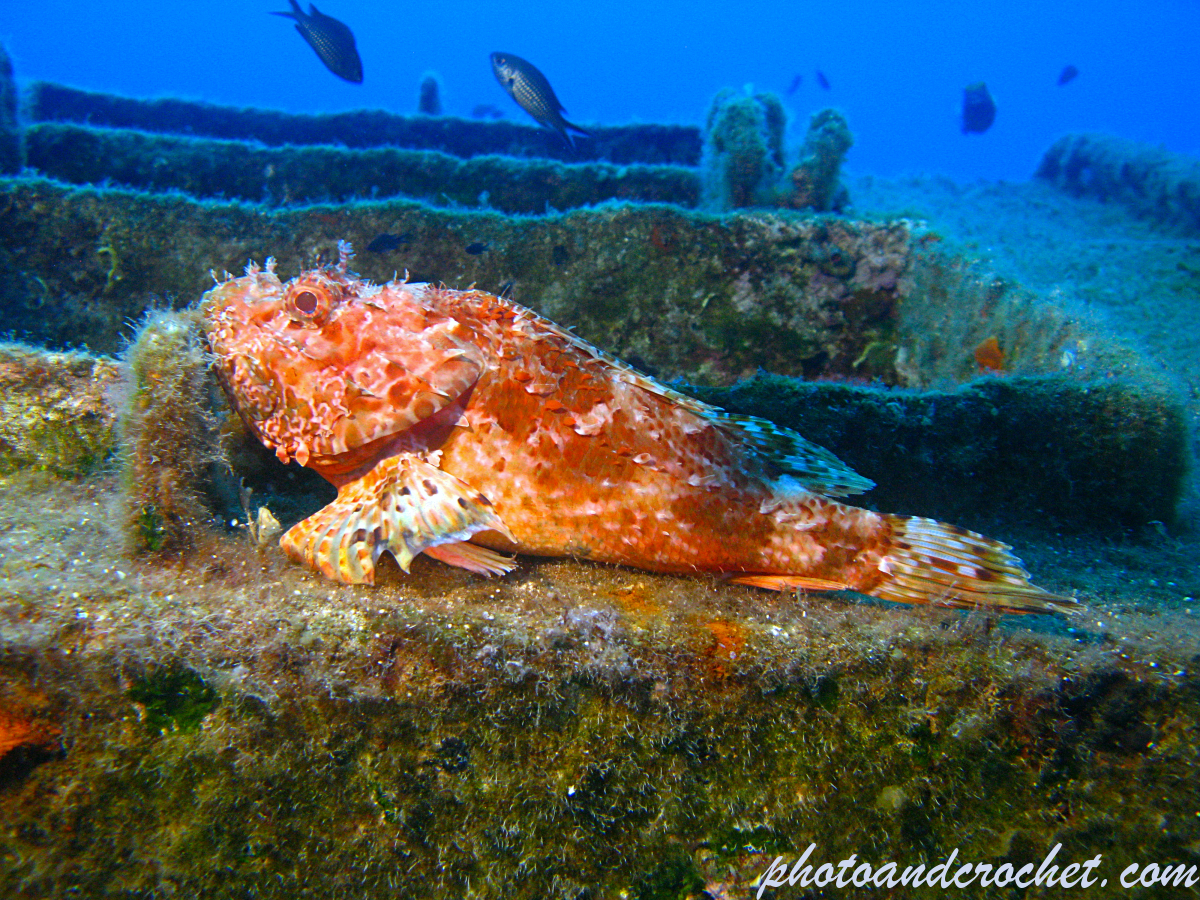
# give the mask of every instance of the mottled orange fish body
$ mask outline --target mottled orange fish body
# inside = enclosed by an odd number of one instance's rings
[[[391,551],[405,569],[418,552],[477,572],[499,574],[514,566],[497,551],[598,560],[672,573],[712,572],[767,588],[850,589],[892,600],[1044,612],[1068,610],[1074,602],[1032,586],[1006,545],[933,520],[882,515],[829,499],[873,486],[823,449],[764,420],[735,416],[680,394],[636,371],[524,307],[489,294],[400,283],[372,285],[347,272],[345,253],[340,266],[309,271],[284,284],[268,266],[225,281],[206,294],[202,306],[208,338],[227,391],[251,430],[280,457],[314,468],[339,488],[337,501],[290,529],[280,542],[289,555],[345,583],[373,582],[375,560]]]

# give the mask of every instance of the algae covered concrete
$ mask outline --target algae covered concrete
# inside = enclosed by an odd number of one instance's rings
[[[49,353],[36,347],[0,342],[0,472],[5,474],[27,468],[45,469],[67,477],[92,474],[105,462],[116,446],[115,432],[116,411],[106,395],[120,382],[120,370],[115,361],[80,353]]]
[[[1194,774],[1200,738],[1196,616],[1191,604],[1164,611],[1117,578],[1083,597],[1088,613],[1066,622],[895,608],[842,597],[802,597],[571,562],[525,560],[513,575],[492,581],[420,560],[409,577],[390,567],[376,589],[334,586],[233,531],[211,532],[186,560],[120,556],[115,480],[65,481],[25,471],[0,482],[4,578],[0,594],[0,708],[30,736],[0,762],[0,884],[6,896],[204,896],[651,897],[747,896],[775,855],[793,859],[812,841],[823,858],[935,864],[957,848],[960,860],[1024,864],[1061,842],[1064,862],[1102,857],[1109,885],[1092,896],[1123,896],[1115,877],[1130,862],[1195,863],[1200,830]],[[1037,574],[1050,589],[1071,590],[1071,569],[1050,565]]]
[[[240,272],[248,261],[275,257],[287,275],[329,259],[338,239],[350,240],[359,251],[354,266],[363,276],[382,281],[407,272],[410,280],[478,287],[508,296],[578,330],[579,335],[663,378],[682,377],[695,383],[728,384],[762,369],[784,375],[851,378],[914,386],[959,382],[978,371],[971,352],[989,335],[1003,338],[1009,374],[1058,373],[1083,378],[1138,369],[1136,357],[1089,321],[977,270],[903,219],[877,223],[767,211],[722,217],[657,206],[605,206],[536,218],[433,208],[413,201],[397,200],[280,209],[121,190],[69,187],[47,179],[0,179],[0,263],[10,275],[0,286],[0,298],[16,336],[52,346],[79,345],[111,354],[148,307],[191,305],[212,283],[210,270]],[[379,235],[391,236],[379,253],[367,249]]]
[[[31,122],[61,122],[155,133],[170,133],[255,142],[268,146],[334,145],[355,148],[390,146],[414,150],[433,150],[465,158],[493,154],[579,162],[601,160],[618,165],[638,164],[695,167],[700,159],[702,138],[699,128],[691,125],[634,124],[614,126],[588,124],[589,140],[571,146],[553,131],[533,125],[506,121],[467,120],[453,116],[400,115],[382,110],[359,110],[345,113],[297,114],[273,110],[229,107],[171,97],[148,100],[82,90],[40,80],[29,85],[23,111]]]
[[[463,159],[443,152],[385,147],[354,149],[339,147],[265,147],[249,142],[188,137],[52,123],[36,123],[25,130],[27,164],[46,176],[77,184],[109,183],[155,192],[179,191],[197,197],[215,197],[274,205],[347,201],[360,198],[401,196],[420,199],[437,206],[490,209],[512,214],[536,214],[618,200],[670,203],[686,208],[697,205],[700,186],[692,170],[669,166],[619,165],[605,162],[567,163],[551,160],[514,160],[494,154]]]

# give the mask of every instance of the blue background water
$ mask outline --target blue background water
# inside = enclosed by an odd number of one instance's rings
[[[365,65],[365,84],[352,85],[331,76],[288,21],[266,13],[287,8],[286,0],[215,0],[176,2],[53,0],[39,4],[0,0],[0,35],[22,80],[43,79],[137,96],[169,95],[298,111],[330,111],[366,107],[412,112],[421,73],[431,69],[443,76],[446,112],[467,115],[476,104],[491,103],[516,120],[529,121],[493,80],[487,54],[502,49],[529,58],[546,73],[574,122],[617,124],[638,121],[701,123],[712,94],[722,87],[747,85],[784,94],[797,74],[804,82],[786,101],[795,121],[793,139],[798,141],[809,113],[832,104],[846,112],[857,139],[848,162],[851,170],[876,173],[941,172],[962,179],[1027,179],[1054,137],[1071,130],[1107,131],[1200,156],[1200,4],[1192,0],[966,3],[949,0],[897,3],[844,0],[838,3],[605,0],[594,4],[450,0],[434,3],[329,0],[318,7],[352,27]],[[1000,107],[995,124],[987,134],[964,136],[958,127],[962,88],[979,79],[986,82]],[[1058,88],[1058,73],[1069,63],[1082,71],[1074,82]],[[813,75],[819,67],[833,87],[823,92]]]

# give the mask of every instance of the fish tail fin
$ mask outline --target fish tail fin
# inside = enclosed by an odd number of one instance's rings
[[[1079,611],[1081,607],[1074,599],[1051,593],[1030,583],[1028,573],[1007,544],[959,527],[923,517],[885,516],[892,531],[892,538],[879,563],[882,580],[862,592],[882,599],[909,604],[929,604],[962,608],[980,608],[1012,613],[1070,613]]]
[[[302,21],[304,14],[302,9],[296,0],[289,0],[292,10],[287,12],[273,11],[270,14],[291,18],[298,22]]]
[[[562,121],[566,129],[572,130],[583,136],[592,137],[592,133],[591,132],[572,123],[564,118]]]

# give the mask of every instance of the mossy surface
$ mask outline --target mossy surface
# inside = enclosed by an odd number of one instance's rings
[[[141,706],[145,715],[144,720],[147,727],[158,734],[174,731],[186,734],[198,731],[202,720],[218,706],[218,694],[193,671],[179,668],[168,668],[148,672],[137,680],[127,692],[128,698]]]
[[[1117,873],[1131,862],[1191,862],[1199,833],[1190,783],[1200,749],[1195,614],[1185,602],[1166,608],[1149,598],[1127,562],[1098,593],[1084,589],[1087,617],[1064,623],[854,603],[853,598],[779,596],[698,578],[673,578],[577,563],[523,560],[519,571],[497,582],[419,560],[410,577],[389,566],[375,589],[334,586],[237,536],[212,535],[183,566],[132,561],[115,554],[112,485],[16,476],[0,484],[5,559],[19,543],[23,566],[7,566],[0,587],[0,668],[7,690],[41,691],[40,717],[61,731],[63,753],[43,757],[0,786],[0,890],[12,897],[188,894],[214,897],[373,896],[383,891],[428,897],[699,897],[701,886],[745,898],[776,854],[794,858],[813,840],[823,858],[936,863],[957,847],[961,859],[992,862],[1038,860],[1057,842],[1072,862],[1103,854],[1110,898]],[[1088,565],[1044,555],[1038,581],[1068,591]],[[1166,546],[1142,570],[1169,570]],[[1200,594],[1194,574],[1169,590]]]
[[[26,468],[43,468],[65,476],[90,474],[103,464],[115,446],[113,430],[115,411],[104,395],[119,382],[119,369],[114,361],[79,353],[51,353],[20,344],[0,344],[0,475]]]
[[[786,126],[786,115],[778,96],[768,93],[751,93],[724,88],[713,100],[706,117],[704,155],[702,161],[705,206],[720,211],[772,204],[784,163],[784,133]]]
[[[1172,521],[1188,475],[1189,442],[1186,412],[1174,393],[1124,381],[1078,382],[1064,378],[988,378],[950,392],[914,393],[851,385],[816,384],[764,374],[730,388],[684,387],[685,391],[734,412],[760,416],[792,428],[836,454],[878,485],[864,498],[877,508],[903,511],[969,524],[1001,516],[1016,522],[1043,519],[1088,530]]]
[[[619,200],[671,203],[685,208],[697,205],[700,185],[693,170],[677,167],[528,160],[492,155],[463,159],[437,151],[390,148],[349,149],[342,147],[263,147],[258,144],[41,122],[27,127],[25,141],[28,166],[46,176],[77,184],[111,183],[154,192],[180,191],[197,198],[234,199],[274,206],[404,196],[439,206],[490,209],[512,214],[537,214]]]
[[[388,146],[417,150],[433,150],[465,158],[493,154],[573,161],[602,160],[618,164],[697,166],[701,150],[700,129],[687,125],[642,124],[619,126],[587,125],[591,137],[571,148],[552,130],[517,122],[468,120],[451,116],[399,115],[378,109],[326,114],[296,114],[272,110],[226,107],[174,98],[146,100],[82,90],[47,82],[35,82],[29,86],[26,113],[33,122],[71,122],[98,126],[258,142],[268,146],[325,144],[359,148]]]
[[[127,545],[135,552],[178,552],[192,549],[195,534],[211,516],[201,488],[209,469],[221,462],[211,404],[206,361],[194,315],[160,310],[149,315],[124,356],[124,379],[118,403],[121,450],[119,457],[124,496]]]

